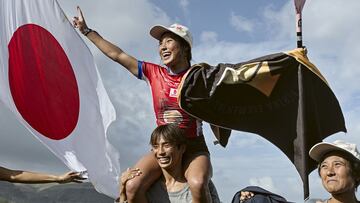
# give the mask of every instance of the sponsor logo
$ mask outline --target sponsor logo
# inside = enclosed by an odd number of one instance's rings
[[[177,89],[171,88],[170,87],[170,92],[169,96],[172,97],[177,97]]]

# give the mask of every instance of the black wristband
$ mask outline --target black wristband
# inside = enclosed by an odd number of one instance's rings
[[[85,28],[83,33],[86,37],[90,32],[94,31],[93,30],[89,28]]]

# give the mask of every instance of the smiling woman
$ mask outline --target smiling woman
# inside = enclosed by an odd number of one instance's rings
[[[309,153],[312,158],[319,163],[318,168],[318,172],[320,177],[322,181],[323,186],[332,196],[328,199],[323,201],[314,199],[307,201],[313,203],[313,202],[320,203],[318,202],[330,203],[339,202],[354,203],[358,202],[355,193],[359,184],[360,180],[360,155],[357,149],[355,144],[347,143],[343,141],[338,140],[333,143],[326,143],[324,142],[316,144],[315,146],[311,148]]]
[[[74,16],[73,25],[108,57],[123,66],[131,73],[139,79],[146,81],[151,88],[154,110],[158,126],[173,123],[185,131],[183,136],[193,144],[187,148],[192,150],[189,156],[184,156],[184,174],[192,194],[193,203],[210,202],[210,192],[208,187],[212,170],[209,153],[202,130],[202,121],[186,113],[179,105],[177,98],[177,90],[186,72],[190,69],[192,56],[191,51],[193,44],[192,35],[187,27],[179,24],[173,24],[169,27],[158,25],[153,26],[150,31],[150,35],[156,39],[159,43],[158,50],[159,55],[164,66],[157,65],[152,63],[139,60],[123,51],[122,49],[106,40],[95,31],[89,28],[85,22],[82,12],[78,6],[78,16]],[[150,187],[161,175],[161,170],[157,159],[149,152],[139,160],[135,167],[141,169],[143,175],[126,182],[126,194],[129,202],[139,203],[144,203],[148,202],[146,198],[145,193]],[[161,163],[165,163],[167,159],[163,158]]]

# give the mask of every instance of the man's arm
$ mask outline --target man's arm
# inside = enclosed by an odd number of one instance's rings
[[[2,167],[0,167],[0,180],[5,181],[17,183],[64,183],[75,182],[80,183],[85,179],[81,177],[79,173],[73,172],[69,172],[58,176],[56,175],[41,173],[17,170],[13,170]]]

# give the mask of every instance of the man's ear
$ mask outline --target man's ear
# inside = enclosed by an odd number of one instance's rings
[[[181,146],[180,144],[180,150],[182,154],[184,154],[186,150],[186,145],[182,144]]]

